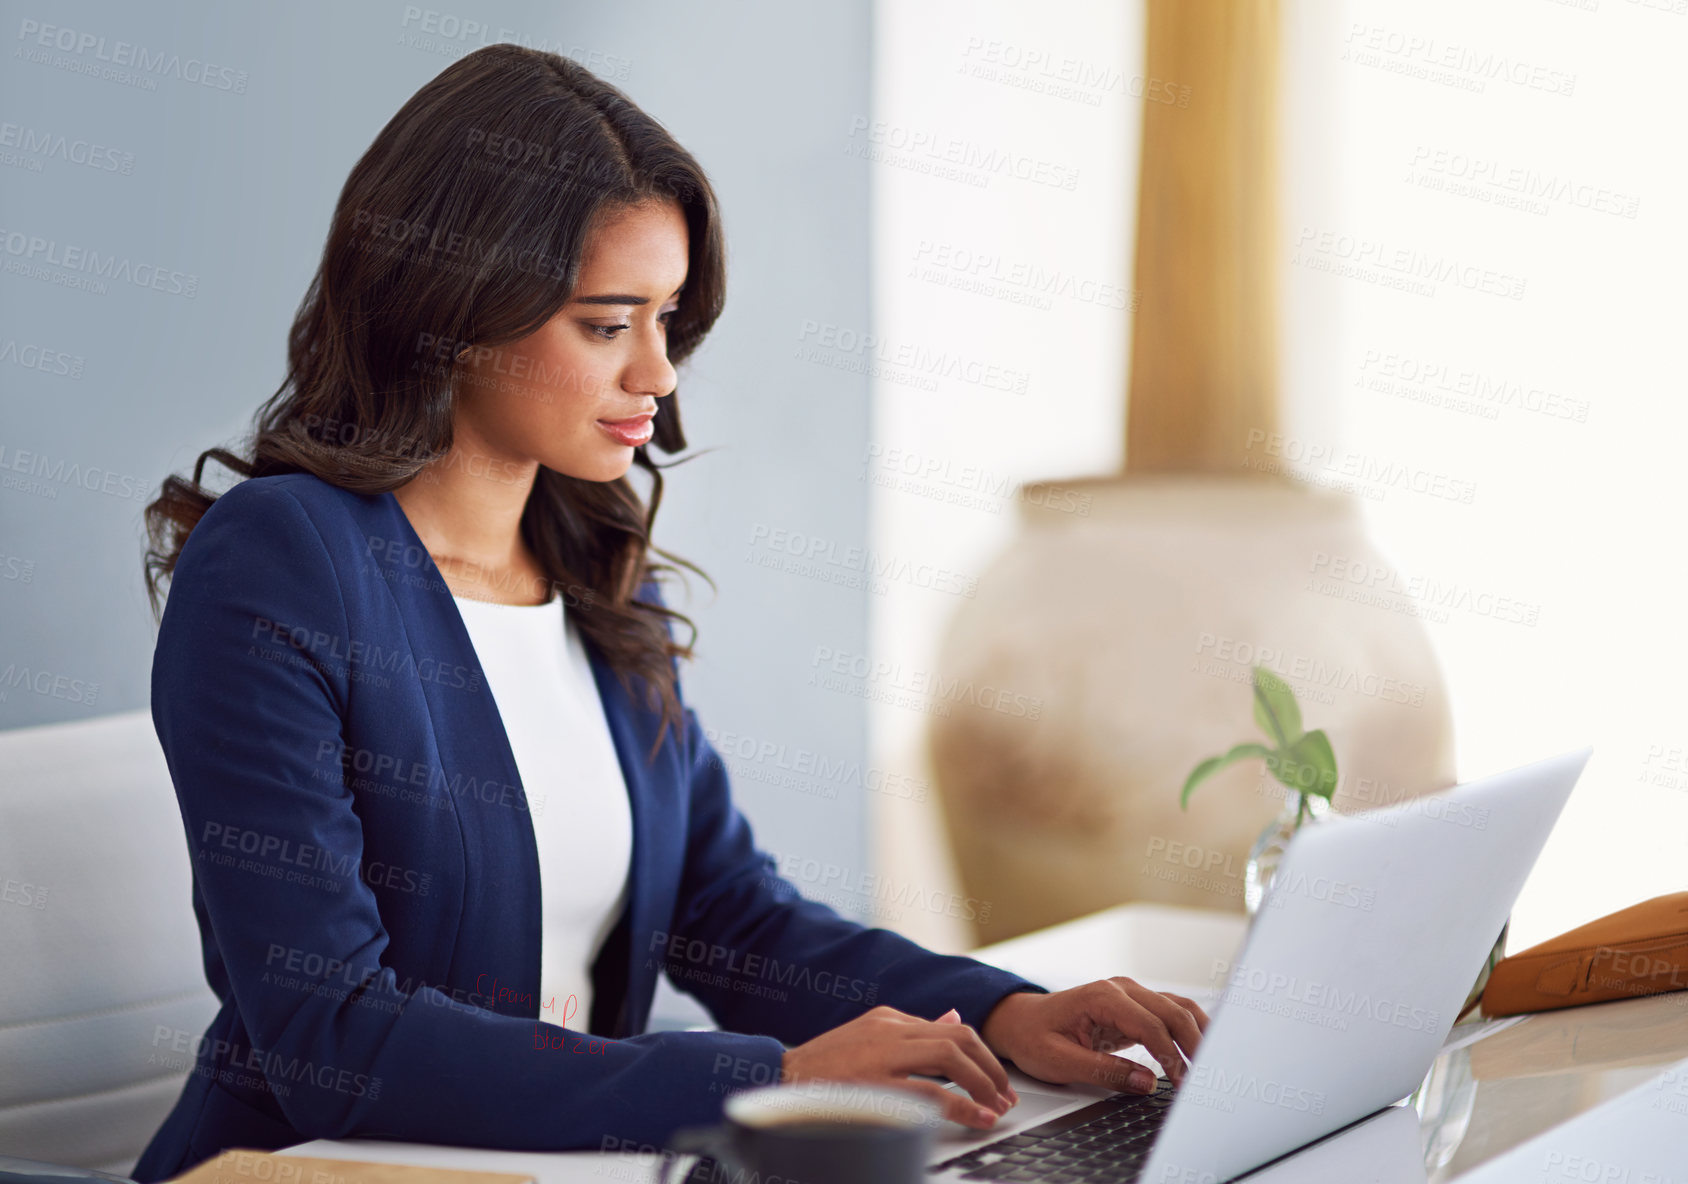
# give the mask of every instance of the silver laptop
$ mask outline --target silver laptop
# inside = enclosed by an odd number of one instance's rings
[[[1210,1024],[1182,1086],[1174,1092],[1165,1080],[1153,1096],[1126,1095],[1087,1086],[1051,1086],[1010,1070],[1021,1102],[986,1133],[952,1128],[938,1140],[931,1162],[931,1180],[1143,1181],[1147,1184],[1217,1184],[1243,1175],[1391,1106],[1418,1088],[1446,1037],[1592,750],[1585,748],[1393,806],[1340,817],[1303,830],[1291,842],[1234,965],[1228,966]]]

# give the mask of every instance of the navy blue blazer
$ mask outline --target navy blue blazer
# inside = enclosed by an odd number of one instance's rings
[[[184,1091],[133,1172],[145,1184],[179,1173],[228,1147],[272,1149],[314,1138],[365,1137],[517,1149],[599,1148],[611,1139],[659,1146],[677,1126],[716,1121],[728,1092],[778,1080],[782,1052],[881,1003],[932,1019],[952,1007],[976,1027],[1005,993],[1044,988],[966,957],[938,955],[888,931],[856,925],[783,881],[731,800],[725,769],[690,708],[649,760],[661,723],[637,678],[630,692],[588,643],[591,662],[630,798],[633,838],[627,907],[594,966],[591,1016],[540,1015],[540,873],[526,799],[498,712],[449,589],[392,494],[358,495],[304,473],[245,480],[214,501],[182,550],[162,618],[152,670],[152,711],[186,826],[206,976],[222,1007],[204,1035],[165,1032],[159,1052],[194,1056]],[[722,1031],[645,1033],[658,971],[707,1007]]]

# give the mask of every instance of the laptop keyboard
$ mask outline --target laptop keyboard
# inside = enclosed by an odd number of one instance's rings
[[[1126,1184],[1137,1179],[1174,1096],[1172,1083],[1163,1076],[1152,1094],[1116,1094],[1003,1139],[982,1145],[929,1168],[933,1172],[954,1168],[963,1172],[963,1179],[1048,1182],[1117,1181]]]

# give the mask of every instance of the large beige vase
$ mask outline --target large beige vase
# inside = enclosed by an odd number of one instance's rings
[[[1243,871],[1250,846],[1284,801],[1259,760],[1239,764],[1203,784],[1181,811],[1178,792],[1194,764],[1241,741],[1263,740],[1252,718],[1251,668],[1263,663],[1290,683],[1301,703],[1305,726],[1328,732],[1342,773],[1334,808],[1345,813],[1444,788],[1454,783],[1452,728],[1445,688],[1409,581],[1396,577],[1366,537],[1360,508],[1350,497],[1269,478],[1124,477],[1083,483],[1072,497],[1027,500],[1020,532],[950,624],[937,667],[951,713],[933,718],[928,739],[936,784],[966,895],[989,902],[978,936],[989,942],[1132,899],[1242,911]]]

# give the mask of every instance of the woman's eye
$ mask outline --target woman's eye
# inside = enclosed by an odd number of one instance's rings
[[[613,325],[587,325],[588,329],[599,338],[605,340],[614,340],[622,333],[634,327],[629,323],[620,323]],[[656,318],[658,325],[665,329],[679,310],[677,308],[660,312]]]

